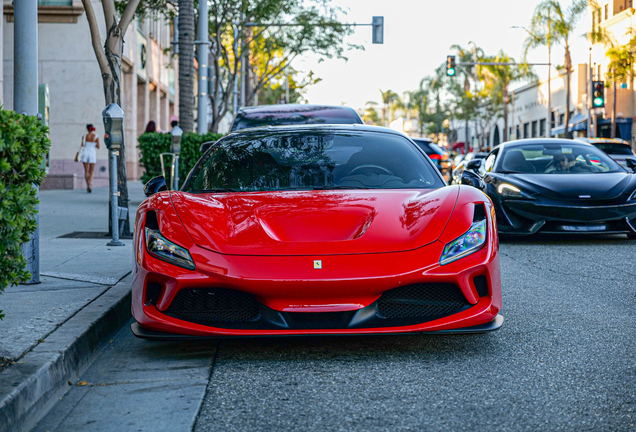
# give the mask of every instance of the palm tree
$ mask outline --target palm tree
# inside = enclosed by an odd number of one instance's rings
[[[389,126],[387,125],[386,116],[388,110],[393,114],[395,107],[396,102],[400,99],[397,93],[391,90],[383,91],[380,89],[383,107],[382,110],[382,121],[384,126]]]
[[[466,152],[468,152],[470,146],[469,127],[469,121],[468,94],[470,91],[470,80],[474,82],[476,92],[479,80],[477,74],[477,67],[470,65],[460,66],[458,67],[459,72],[464,78],[464,91],[466,95],[464,102],[466,114],[465,124],[466,136],[466,140],[465,144]],[[465,63],[478,62],[484,55],[484,51],[471,41],[468,49],[462,47],[456,44],[451,46],[451,49],[456,51],[458,55],[460,64]],[[474,132],[477,133],[477,124]]]
[[[185,132],[189,132],[193,130],[194,123],[193,119],[194,101],[194,26],[194,0],[178,0],[179,20],[178,24],[179,40],[179,72],[178,76],[179,82],[179,106],[180,126]]]
[[[423,79],[420,83],[421,89],[425,84],[428,88],[428,90],[424,90],[425,93],[431,92],[435,94],[435,114],[436,136],[438,136],[441,130],[440,117],[440,95],[448,83],[448,76],[446,72],[446,67],[445,63],[436,68],[434,76],[429,76]]]
[[[504,131],[503,135],[504,141],[508,141],[508,110],[509,96],[508,89],[511,84],[520,81],[531,79],[536,79],[536,76],[526,63],[519,65],[497,65],[481,66],[479,69],[480,75],[484,78],[486,85],[492,92],[495,99],[503,104]],[[515,63],[514,59],[510,57],[501,50],[496,56],[486,59],[487,62],[500,63]]]
[[[570,136],[569,126],[570,116],[570,106],[571,90],[570,86],[571,78],[572,64],[570,48],[570,39],[573,35],[577,22],[586,11],[588,0],[572,0],[572,3],[564,10],[561,6],[558,0],[543,0],[536,8],[531,23],[531,30],[528,32],[533,36],[530,41],[526,41],[528,47],[532,47],[542,45],[550,46],[554,42],[560,42],[563,46],[565,50],[564,67],[566,71],[566,100],[565,125],[566,137]]]

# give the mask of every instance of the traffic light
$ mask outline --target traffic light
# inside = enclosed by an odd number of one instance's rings
[[[384,16],[374,16],[372,19],[372,44],[383,44],[384,34]]]
[[[593,81],[593,108],[601,108],[605,106],[604,89],[604,81]]]
[[[456,67],[455,56],[449,56],[451,55],[447,56],[447,62],[446,67],[447,71],[447,75],[453,77],[456,73]]]

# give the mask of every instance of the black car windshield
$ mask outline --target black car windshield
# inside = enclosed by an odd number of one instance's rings
[[[374,189],[439,188],[445,185],[430,162],[405,138],[392,134],[364,131],[300,130],[296,131],[268,131],[230,136],[221,140],[205,154],[190,174],[182,190],[190,192],[273,191],[296,190],[345,189]]]
[[[516,145],[506,149],[502,155],[502,160],[497,171],[504,172],[534,174],[571,174],[594,173],[624,172],[624,169],[602,151],[591,145],[571,143],[563,144],[546,143],[540,144]]]
[[[231,131],[237,131],[243,129],[264,126],[291,125],[304,124],[361,124],[360,119],[354,111],[346,107],[301,107],[293,109],[281,105],[281,109],[274,109],[270,108],[261,111],[257,110],[240,111],[233,123]]]
[[[635,156],[631,149],[629,145],[622,144],[606,143],[595,143],[594,145],[598,148],[604,152],[608,154],[621,155],[628,155]]]

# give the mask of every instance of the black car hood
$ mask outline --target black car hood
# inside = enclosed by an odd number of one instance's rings
[[[617,198],[629,188],[633,188],[632,175],[625,172],[611,173],[571,174],[507,174],[501,177],[502,182],[509,178],[512,183],[525,188],[530,194],[537,193],[549,198],[558,199],[577,199],[583,196],[596,200],[608,200]]]

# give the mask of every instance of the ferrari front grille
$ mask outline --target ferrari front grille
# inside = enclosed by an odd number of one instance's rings
[[[257,321],[260,317],[259,304],[255,298],[250,294],[236,290],[219,288],[209,288],[205,289],[185,289],[178,292],[172,301],[165,314],[185,321],[210,325],[217,323],[233,323]]]
[[[409,285],[393,289],[386,292],[379,298],[376,304],[376,315],[380,318],[386,319],[405,318],[426,318],[447,316],[456,313],[470,305],[457,285],[446,283],[426,283]]]

